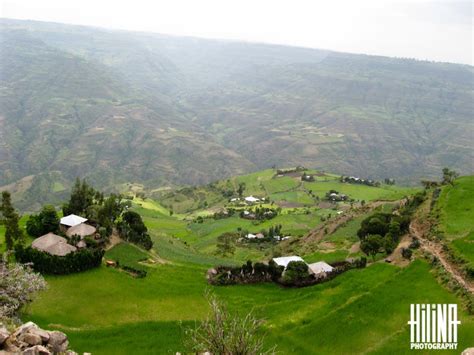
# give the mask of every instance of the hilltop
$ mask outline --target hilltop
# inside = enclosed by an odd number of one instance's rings
[[[18,192],[16,199],[22,208],[35,209],[34,203],[61,200],[68,185],[76,176],[86,177],[99,187],[112,190],[127,182],[143,184],[148,188],[204,184],[215,180],[276,166],[300,165],[345,174],[363,175],[373,179],[394,178],[397,182],[414,183],[421,177],[433,177],[444,166],[450,166],[465,174],[473,171],[471,127],[473,69],[469,66],[350,54],[291,47],[177,37],[38,22],[1,19],[0,24],[2,47],[2,94],[0,98],[0,185]]]

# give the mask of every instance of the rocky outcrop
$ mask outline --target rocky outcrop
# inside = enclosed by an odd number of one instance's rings
[[[71,350],[68,350],[69,342],[66,334],[59,331],[49,331],[41,329],[34,322],[28,322],[16,328],[13,332],[9,332],[6,327],[0,326],[0,355],[20,354],[27,355],[43,355],[58,354],[77,355],[77,353]]]

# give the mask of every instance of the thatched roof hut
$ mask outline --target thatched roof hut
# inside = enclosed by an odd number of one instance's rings
[[[95,234],[96,230],[97,229],[92,226],[82,223],[80,224],[72,227],[67,230],[66,234],[69,238],[75,235],[79,236],[82,238]]]
[[[49,233],[34,240],[32,244],[32,247],[38,250],[48,253],[52,255],[63,256],[75,251],[76,251],[76,247],[68,244],[66,239],[53,233]]]

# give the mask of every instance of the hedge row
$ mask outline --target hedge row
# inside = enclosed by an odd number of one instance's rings
[[[223,286],[227,285],[259,283],[272,281],[287,287],[302,287],[316,284],[327,281],[348,270],[356,268],[365,268],[367,260],[364,257],[353,262],[341,261],[330,264],[334,267],[333,272],[327,273],[324,277],[320,277],[310,274],[304,277],[291,280],[282,276],[284,268],[275,264],[272,260],[268,265],[259,262],[253,263],[249,261],[245,264],[239,267],[225,266],[218,266],[208,271],[208,280],[210,284]]]
[[[84,271],[101,265],[102,258],[105,252],[104,250],[87,248],[76,251],[65,256],[56,256],[34,249],[31,247],[24,248],[20,246],[16,248],[15,255],[18,262],[23,263],[31,263],[34,270],[44,274],[69,274]]]

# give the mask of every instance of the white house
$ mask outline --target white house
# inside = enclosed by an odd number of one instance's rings
[[[253,234],[250,233],[246,235],[246,238],[249,239],[253,239],[257,238],[257,236]]]
[[[255,203],[259,201],[261,201],[257,198],[252,196],[247,196],[249,197],[245,197],[245,201],[251,203]]]
[[[60,224],[67,227],[72,227],[78,225],[87,221],[87,219],[80,216],[74,215],[75,214],[70,214],[70,215],[63,217],[60,220]]]
[[[273,260],[277,265],[282,266],[286,269],[289,263],[293,261],[300,261],[304,262],[304,261],[301,257],[297,256],[288,256],[284,257],[281,257],[273,258]]]
[[[332,266],[323,261],[314,263],[308,265],[309,270],[314,274],[317,275],[324,275],[333,271],[334,269]]]

